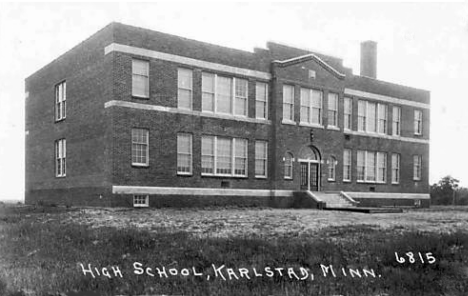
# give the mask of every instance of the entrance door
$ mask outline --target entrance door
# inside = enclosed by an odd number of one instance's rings
[[[309,190],[309,168],[308,163],[304,162],[301,162],[300,165],[300,189],[303,190]]]
[[[316,163],[309,163],[310,165],[310,190],[313,191],[318,191],[318,164]]]

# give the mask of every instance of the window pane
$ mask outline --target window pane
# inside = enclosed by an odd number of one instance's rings
[[[375,103],[367,102],[367,131],[370,132],[376,132],[376,105]]]
[[[392,114],[393,122],[392,129],[393,135],[400,135],[400,131],[401,111],[400,107],[393,107],[393,116]]]
[[[287,85],[283,85],[283,119],[293,121],[294,119],[294,87]]]
[[[215,173],[214,172],[214,137],[207,136],[203,136],[202,139],[202,173],[211,174]]]
[[[378,112],[379,118],[379,127],[378,132],[384,134],[388,133],[387,132],[387,105],[379,104],[378,103],[378,108],[379,114]]]
[[[232,174],[232,165],[231,161],[232,153],[232,139],[217,138],[217,147],[216,172],[218,174]]]
[[[360,181],[364,181],[365,175],[365,152],[363,151],[357,151],[357,180]]]
[[[261,141],[256,141],[255,144],[255,175],[258,176],[266,176],[267,172],[267,142]]]
[[[203,73],[202,76],[202,111],[207,111],[214,112],[214,104],[215,82],[215,77],[213,74]]]
[[[322,120],[322,92],[314,90],[312,90],[312,123],[321,124]]]
[[[149,61],[135,60],[135,58],[132,62],[132,95],[145,97],[149,97]]]
[[[148,148],[149,141],[148,134],[149,134],[148,130],[142,129],[132,129],[132,164],[139,164],[148,165],[148,158],[149,150],[148,152],[149,146]]]
[[[182,173],[191,173],[192,161],[192,136],[189,134],[178,134],[177,137],[177,172]]]
[[[219,77],[218,75],[217,82],[217,111],[223,113],[232,113],[231,102],[232,102],[231,98],[232,94],[232,79],[224,77]]]
[[[178,108],[187,109],[191,110],[192,108],[192,71],[187,69],[183,69],[179,68],[178,71]]]
[[[256,82],[256,118],[267,119],[268,117],[267,113],[268,95],[268,85],[265,83]]]
[[[240,139],[236,138],[235,140],[234,138],[235,144],[235,169],[234,173],[235,175],[239,175],[246,176],[247,172],[247,140],[243,139]]]
[[[358,131],[365,131],[366,129],[366,101],[359,100],[358,103]]]

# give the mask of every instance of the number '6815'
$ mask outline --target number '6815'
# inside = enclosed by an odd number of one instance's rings
[[[410,263],[414,263],[418,262],[431,264],[435,263],[436,259],[431,252],[423,253],[419,252],[415,253],[411,252],[406,252],[404,255],[400,256],[397,251],[396,253],[395,251],[395,257],[397,262],[402,264],[406,262]]]

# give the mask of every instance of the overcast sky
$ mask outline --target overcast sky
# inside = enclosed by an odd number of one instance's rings
[[[374,40],[378,42],[378,79],[425,89],[431,91],[431,144],[430,183],[435,182],[443,176],[449,174],[461,180],[463,186],[468,186],[468,100],[466,88],[468,84],[468,3],[435,4],[417,3],[375,3],[279,3],[259,2],[237,3],[180,3],[163,2],[142,4],[116,3],[90,4],[24,4],[0,3],[0,199],[24,198],[24,79],[109,23],[114,21],[244,50],[251,50],[255,47],[264,47],[267,40],[272,40],[313,49],[343,58],[346,66],[353,68],[355,73],[359,73],[359,43],[364,40]]]

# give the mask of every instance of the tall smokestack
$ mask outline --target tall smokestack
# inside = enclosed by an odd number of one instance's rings
[[[374,41],[365,41],[361,43],[361,48],[360,71],[360,75],[376,79],[377,75],[377,43]]]

